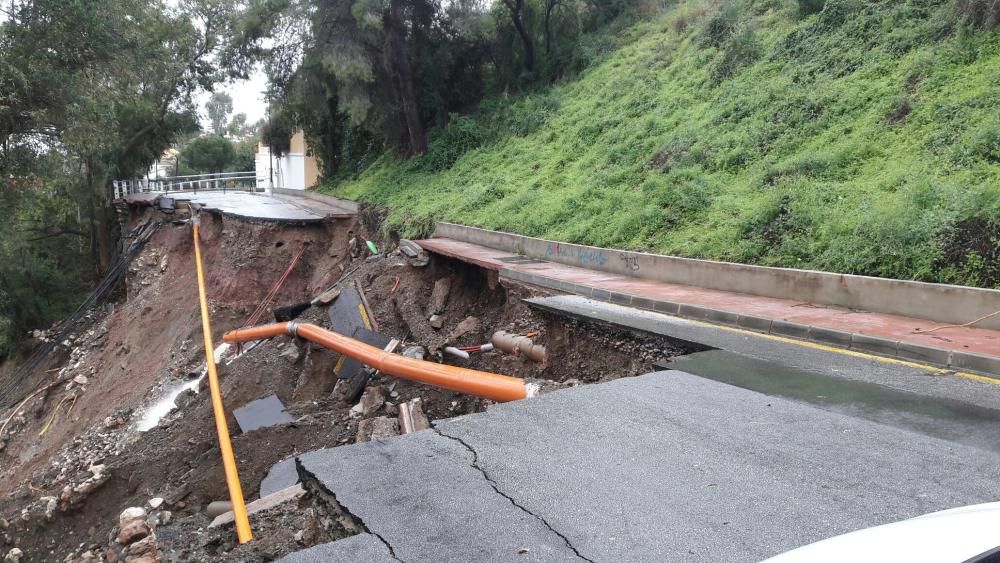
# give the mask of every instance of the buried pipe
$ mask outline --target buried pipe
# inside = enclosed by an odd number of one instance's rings
[[[393,354],[342,335],[310,324],[292,321],[284,323],[277,323],[227,332],[223,337],[224,342],[242,342],[269,338],[284,334],[300,337],[362,362],[386,374],[501,402],[520,400],[534,395],[535,387],[518,378],[454,366],[439,364]]]
[[[443,352],[448,354],[459,358],[468,360],[470,357],[469,352],[455,347],[444,347]]]
[[[517,354],[522,355],[535,362],[544,363],[547,357],[546,349],[543,345],[535,344],[530,337],[504,332],[506,331],[498,331],[492,336],[491,341],[492,345],[497,349],[512,354]]]

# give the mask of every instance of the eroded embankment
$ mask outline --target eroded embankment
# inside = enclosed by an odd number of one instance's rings
[[[15,410],[0,411],[0,520],[0,544],[7,550],[17,543],[32,561],[39,557],[62,559],[66,552],[48,553],[57,545],[107,543],[94,535],[110,520],[104,516],[121,511],[122,501],[138,491],[131,473],[113,469],[140,447],[146,437],[135,432],[133,427],[147,405],[155,401],[164,389],[186,382],[200,371],[203,358],[190,225],[182,222],[184,214],[165,215],[151,209],[133,209],[126,230],[150,220],[163,223],[129,269],[124,287],[116,301],[92,310],[69,338],[60,344],[41,370],[48,371],[38,389],[49,386]],[[280,291],[283,298],[304,299],[336,279],[348,257],[343,253],[353,223],[343,222],[306,226],[288,226],[247,222],[205,213],[202,219],[202,246],[205,254],[210,300],[217,334],[242,321],[259,304],[295,254],[304,249],[300,262]],[[175,452],[158,462],[171,466],[185,463],[192,453],[189,448],[182,457]],[[51,332],[37,332],[36,343],[51,336]]]
[[[162,556],[180,560],[265,561],[307,546],[357,533],[357,529],[314,491],[251,518],[255,541],[237,547],[231,527],[209,528],[208,504],[228,498],[207,393],[180,392],[176,408],[145,433],[135,430],[150,404],[201,374],[203,360],[189,225],[163,227],[130,271],[126,297],[81,330],[69,368],[54,374],[67,380],[23,412],[5,450],[0,515],[7,520],[3,542],[43,559]],[[653,362],[685,351],[674,344],[639,334],[547,317],[525,307],[520,298],[542,294],[538,288],[500,284],[494,274],[453,260],[433,256],[426,266],[414,266],[387,241],[390,250],[373,259],[357,237],[365,228],[348,222],[321,227],[294,227],[244,223],[210,215],[203,218],[203,240],[215,336],[243,324],[301,248],[308,243],[301,261],[278,294],[275,306],[307,301],[339,279],[342,290],[360,291],[374,331],[401,341],[407,355],[526,378],[548,391],[648,372]],[[432,421],[486,409],[491,401],[376,374],[358,392],[360,402],[347,401],[351,384],[334,376],[339,356],[318,346],[283,336],[246,348],[240,357],[224,359],[221,371],[223,397],[229,412],[273,392],[283,403],[291,421],[242,433],[233,415],[229,419],[244,492],[250,501],[272,490],[264,483],[275,464],[310,450],[387,437],[401,432],[400,410],[413,407]],[[498,331],[529,336],[547,351],[544,362],[497,350],[475,351]],[[119,513],[131,506],[147,508],[145,523],[153,540],[123,539]],[[312,307],[299,318],[324,327],[332,323],[326,307]],[[472,349],[468,360],[442,353],[447,346]],[[50,418],[53,422],[44,436],[37,435]],[[269,309],[260,322],[271,322]]]

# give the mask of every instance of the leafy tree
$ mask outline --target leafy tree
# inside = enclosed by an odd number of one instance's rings
[[[222,135],[226,134],[229,117],[233,110],[233,102],[231,96],[223,92],[215,92],[206,103],[206,112],[209,118],[211,130],[215,135]]]
[[[215,173],[224,171],[234,160],[236,153],[232,142],[222,136],[216,135],[209,135],[200,137],[191,142],[184,150],[182,154],[182,161],[197,173]]]
[[[235,5],[231,0],[183,0],[169,7],[159,2],[135,0],[13,0],[4,3],[5,20],[0,23],[0,199],[0,295],[1,355],[28,328],[44,325],[64,314],[96,276],[108,268],[117,250],[117,223],[111,201],[111,180],[142,174],[178,137],[198,129],[192,98],[197,89],[210,88],[218,77],[212,62]]]
[[[257,143],[257,138],[250,138],[233,144],[234,154],[232,159],[226,169],[226,171],[239,172],[251,171],[255,170]]]
[[[239,140],[247,139],[256,135],[258,131],[259,123],[247,124],[247,117],[245,113],[236,113],[230,120],[226,128],[226,134],[234,139]]]

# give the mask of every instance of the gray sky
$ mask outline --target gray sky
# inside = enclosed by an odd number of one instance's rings
[[[253,123],[265,117],[266,109],[266,103],[264,97],[264,92],[267,86],[267,79],[264,73],[259,69],[255,69],[248,80],[237,82],[227,82],[216,87],[216,91],[228,93],[233,98],[233,115],[240,113],[246,113],[248,123]],[[211,95],[205,91],[198,96],[199,113],[203,129],[208,129],[209,123],[205,109],[205,103]]]

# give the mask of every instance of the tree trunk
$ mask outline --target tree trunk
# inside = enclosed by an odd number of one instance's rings
[[[93,161],[88,159],[86,172],[87,192],[89,203],[91,234],[91,254],[94,261],[95,272],[98,278],[102,277],[108,270],[114,257],[115,251],[113,247],[111,208],[106,191],[107,180],[106,175],[95,171]]]
[[[523,43],[524,53],[524,64],[527,71],[533,72],[535,64],[535,54],[533,40],[524,25],[522,20],[521,13],[523,6],[523,0],[504,0],[505,5],[507,6],[511,14],[512,22]]]
[[[404,0],[391,0],[389,18],[389,25],[387,30],[389,47],[391,69],[397,89],[408,133],[410,148],[413,154],[423,154],[427,149],[425,132],[419,114],[419,110],[413,80],[413,73],[405,43],[404,35],[406,31],[403,15]]]
[[[544,31],[545,51],[546,55],[549,55],[551,50],[551,16],[554,9],[558,2],[558,0],[547,0],[546,5],[546,9],[544,19]]]

